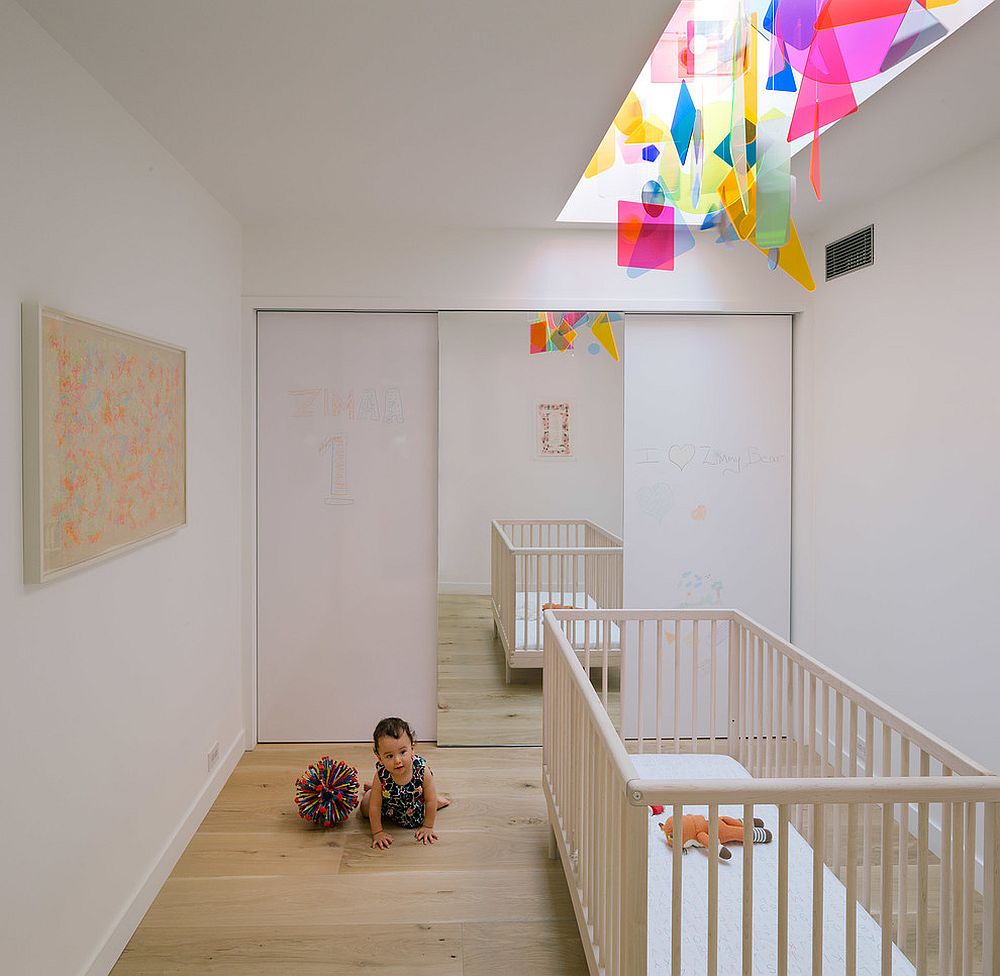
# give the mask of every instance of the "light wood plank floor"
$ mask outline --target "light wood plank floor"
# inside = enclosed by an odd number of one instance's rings
[[[310,761],[327,754],[351,762],[366,776],[374,768],[370,748],[365,744],[313,745],[263,745],[243,757],[113,970],[113,976],[285,976],[290,973],[335,976],[363,971],[392,976],[490,976],[520,972],[536,976],[584,976],[587,971],[562,868],[547,858],[548,823],[540,782],[541,749],[445,749],[418,744],[452,806],[439,814],[440,842],[430,847],[417,846],[410,831],[394,829],[394,846],[386,852],[370,849],[368,825],[355,816],[346,825],[326,831],[311,828],[299,819],[294,803],[294,781]]]
[[[542,730],[542,689],[540,668],[512,669],[511,684],[506,683],[503,644],[495,635],[490,596],[439,595],[438,698],[438,720],[437,741],[441,745],[540,745]],[[619,708],[617,675],[613,673],[609,680],[609,711],[615,720]]]

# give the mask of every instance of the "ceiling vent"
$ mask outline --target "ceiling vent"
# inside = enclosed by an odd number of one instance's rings
[[[826,281],[870,265],[874,264],[874,224],[844,237],[826,246]]]

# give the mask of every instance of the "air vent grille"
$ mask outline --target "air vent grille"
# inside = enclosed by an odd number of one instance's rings
[[[826,280],[830,280],[874,263],[874,224],[864,228],[827,245],[826,250]]]

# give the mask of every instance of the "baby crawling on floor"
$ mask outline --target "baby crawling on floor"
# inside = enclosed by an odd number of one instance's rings
[[[382,827],[383,818],[405,828],[416,829],[415,838],[420,844],[432,844],[439,838],[433,827],[437,812],[450,804],[450,800],[438,796],[434,777],[425,760],[414,752],[414,733],[406,721],[397,717],[388,717],[378,723],[373,734],[376,776],[372,783],[366,783],[360,810],[362,816],[368,817],[371,829],[373,848],[389,848],[393,839]]]

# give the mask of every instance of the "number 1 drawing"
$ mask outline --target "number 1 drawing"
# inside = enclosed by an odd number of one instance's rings
[[[324,500],[326,505],[341,505],[352,504],[354,500],[349,491],[347,483],[347,465],[346,461],[347,447],[347,436],[343,434],[338,434],[325,439],[320,448],[320,454],[329,448],[331,456],[330,461],[330,483],[329,494]]]

